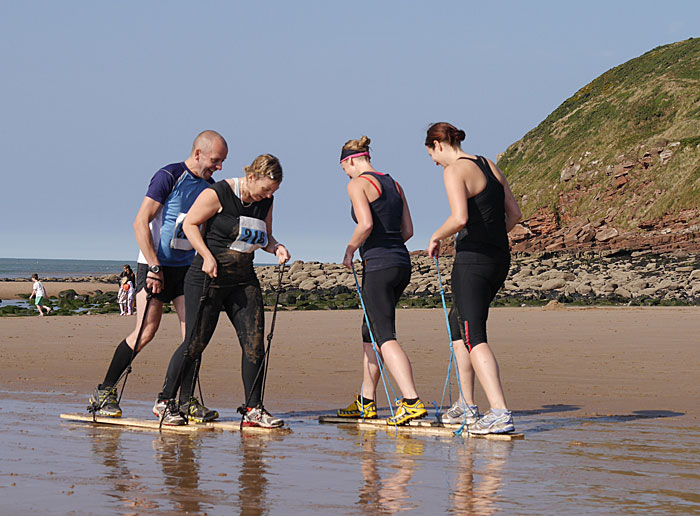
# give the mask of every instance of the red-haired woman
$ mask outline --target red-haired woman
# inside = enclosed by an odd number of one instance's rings
[[[443,415],[443,423],[461,422],[466,415],[469,431],[475,434],[502,433],[514,431],[513,416],[507,408],[497,362],[487,341],[486,328],[489,306],[507,276],[510,264],[510,253],[507,235],[521,217],[520,209],[504,175],[493,162],[483,157],[466,153],[460,146],[466,134],[449,123],[440,122],[432,125],[427,132],[425,144],[428,153],[435,163],[444,169],[444,182],[451,213],[445,222],[431,236],[427,250],[430,256],[438,257],[440,249],[440,240],[457,233],[455,241],[456,252],[451,281],[454,303],[450,318],[455,342],[454,349],[460,373],[462,397]],[[481,418],[473,398],[474,372],[482,385],[491,407]],[[456,339],[463,332],[464,341]]]

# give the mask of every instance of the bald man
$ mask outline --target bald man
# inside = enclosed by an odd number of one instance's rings
[[[133,225],[136,238],[140,250],[137,269],[136,298],[138,309],[136,327],[117,347],[103,382],[98,385],[89,402],[98,415],[112,417],[121,417],[122,411],[118,403],[116,384],[135,356],[140,351],[154,338],[161,321],[163,303],[172,302],[179,318],[183,340],[185,336],[184,278],[195,254],[182,229],[182,222],[187,212],[199,194],[215,181],[210,178],[216,171],[220,170],[228,152],[227,143],[219,133],[209,130],[201,133],[195,138],[190,155],[184,162],[170,164],[157,171],[151,181]],[[219,415],[200,405],[200,408],[213,419]],[[148,291],[153,294],[147,301]]]

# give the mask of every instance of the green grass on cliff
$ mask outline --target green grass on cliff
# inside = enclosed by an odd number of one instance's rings
[[[528,195],[522,208],[525,217],[531,216],[538,208],[548,207],[557,213],[561,195],[579,186],[589,190],[586,195],[567,208],[572,216],[586,215],[592,220],[602,218],[610,207],[617,207],[622,214],[616,223],[630,227],[639,222],[700,205],[700,39],[696,38],[659,47],[608,71],[585,86],[564,102],[539,125],[509,147],[498,163],[507,175],[516,196]],[[606,192],[612,191],[613,174],[605,168],[615,165],[619,156],[624,155],[629,159],[640,159],[644,152],[663,147],[672,142],[680,142],[668,164],[662,166],[657,154],[652,154],[656,160],[650,169],[635,172],[634,181],[616,193],[612,204],[600,202]],[[581,166],[577,176],[565,183],[560,180],[561,172],[571,161]]]

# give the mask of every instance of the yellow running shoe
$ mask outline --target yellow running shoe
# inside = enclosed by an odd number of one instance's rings
[[[403,399],[397,402],[398,408],[394,416],[387,419],[386,422],[389,425],[402,425],[413,419],[421,418],[428,414],[423,403],[419,398],[414,404],[407,404]]]
[[[338,410],[337,413],[338,417],[349,418],[358,418],[373,419],[377,417],[377,411],[375,402],[373,401],[363,405],[360,400],[360,396],[358,395],[355,401],[350,404],[347,408]]]

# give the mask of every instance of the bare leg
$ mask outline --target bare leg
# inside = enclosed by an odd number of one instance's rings
[[[141,351],[154,337],[159,327],[162,316],[162,311],[163,303],[157,299],[152,297],[150,301],[147,301],[147,294],[144,288],[136,294],[136,299],[138,307],[136,327],[125,339],[130,348],[134,349],[142,321],[147,311],[147,316],[137,351]],[[146,307],[147,303],[150,303],[148,310]]]
[[[183,341],[186,336],[186,330],[185,307],[185,300],[184,295],[176,297],[172,302],[178,316],[180,322]]]
[[[363,372],[362,397],[369,399],[376,399],[376,388],[381,375],[376,356],[371,343],[363,342],[364,353],[363,358]]]
[[[453,341],[453,347],[458,369],[461,389],[460,400],[463,404],[475,405],[474,400],[474,383],[475,375],[470,356],[462,339]]]
[[[499,409],[506,409],[506,403],[504,394],[501,383],[499,369],[496,359],[488,343],[484,342],[473,346],[470,355],[470,359],[479,381],[483,388],[491,407]]]
[[[405,398],[418,398],[413,377],[411,364],[407,356],[399,344],[396,340],[390,340],[383,343],[381,349],[382,356],[387,367],[396,381],[399,389]]]

